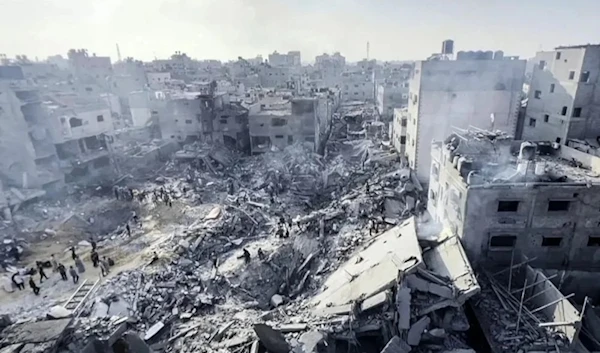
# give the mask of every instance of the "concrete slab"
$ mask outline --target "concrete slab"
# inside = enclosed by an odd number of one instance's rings
[[[65,319],[53,320],[16,324],[6,328],[3,332],[4,339],[3,342],[7,344],[30,343],[34,343],[54,342],[59,339],[62,333],[68,325],[70,321],[70,317]]]
[[[407,338],[407,343],[412,346],[418,346],[421,340],[422,334],[427,328],[430,322],[430,317],[424,316],[419,320],[412,325],[408,333]]]
[[[378,236],[373,243],[353,256],[342,266],[329,277],[323,285],[324,290],[313,298],[312,303],[316,305],[315,310],[315,315],[323,315],[323,309],[329,306],[339,306],[350,303],[359,299],[370,297],[394,286],[400,270],[408,274],[415,272],[418,266],[422,266],[422,257],[416,234],[415,219],[411,217],[398,226],[394,227]],[[362,257],[362,261],[357,262],[358,257]]]
[[[282,333],[276,330],[265,324],[254,324],[254,330],[259,339],[262,344],[269,352],[276,353],[290,353],[290,347]]]
[[[398,322],[398,330],[407,330],[410,328],[411,308],[411,290],[406,287],[402,287],[398,289],[396,297],[396,309],[399,315]]]
[[[452,236],[447,238],[440,244],[434,248],[423,253],[423,259],[431,271],[450,280],[455,288],[455,299],[461,306],[471,297],[479,293],[481,290],[469,260],[457,236]]]
[[[451,299],[454,298],[454,294],[451,288],[433,283],[423,279],[414,274],[413,274],[406,277],[406,280],[410,288],[417,291],[429,293],[434,294],[443,298]]]
[[[404,341],[397,336],[394,336],[386,345],[382,350],[381,353],[408,353],[411,351],[411,347]]]

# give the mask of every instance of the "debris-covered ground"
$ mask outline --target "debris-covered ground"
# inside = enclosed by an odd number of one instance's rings
[[[21,264],[30,267],[35,260],[57,254],[58,261],[68,264],[73,245],[87,267],[82,279],[101,280],[73,314],[69,327],[54,340],[40,341],[63,352],[81,352],[92,346],[112,347],[115,352],[143,352],[147,344],[156,352],[287,352],[292,351],[365,352],[456,352],[473,348],[470,326],[464,307],[467,300],[480,292],[479,284],[456,238],[433,244],[417,237],[417,226],[425,206],[422,191],[399,156],[381,138],[385,132],[372,120],[373,107],[350,106],[337,113],[324,157],[300,145],[258,156],[245,157],[218,145],[189,144],[147,177],[123,177],[114,185],[87,190],[72,210],[62,209],[60,204],[40,210],[41,218],[56,220],[41,227],[32,221],[30,227],[38,230],[29,238],[11,237],[7,244],[6,265],[11,265],[10,248],[18,245],[24,258]],[[51,307],[65,304],[78,286],[52,273],[36,297],[30,290],[8,293],[0,302],[2,313],[9,313],[12,319],[42,319]],[[115,262],[106,278],[90,264],[91,241],[97,242],[100,258],[105,256]],[[457,262],[452,271],[443,266],[448,260]]]

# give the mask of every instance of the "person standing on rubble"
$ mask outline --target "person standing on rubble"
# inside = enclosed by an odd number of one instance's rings
[[[94,268],[98,267],[99,257],[99,256],[96,250],[94,249],[93,249],[90,256],[92,263]]]
[[[56,259],[55,260],[55,256],[53,253],[51,256],[51,262],[53,270],[53,273],[57,272],[58,267],[58,263]]]
[[[40,275],[40,283],[43,283],[43,278],[48,279],[47,275],[45,274],[43,266],[43,262],[39,261],[36,264],[38,268],[38,271]]]
[[[258,255],[259,260],[263,261],[266,257],[262,249],[263,248],[259,248],[257,252],[257,257]]]
[[[77,256],[77,258],[75,260],[75,264],[79,273],[84,273],[85,271],[85,267],[81,259]]]
[[[60,262],[57,269],[60,274],[63,281],[67,281],[68,279],[66,272],[65,266],[61,263]]]
[[[103,259],[99,260],[99,262],[101,273],[102,276],[105,277],[108,275],[109,271],[109,266],[107,260],[106,262],[106,257],[103,257]]]
[[[71,250],[72,259],[75,260],[78,256],[75,251],[75,247],[73,246],[72,245]]]
[[[76,270],[72,267],[74,266],[70,266],[69,271],[70,274],[73,280],[73,283],[76,284],[78,283],[79,279],[79,275],[78,275]]]
[[[36,284],[33,279],[33,276],[30,276],[29,279],[29,284],[33,291],[36,296],[39,295],[40,289]]]
[[[116,200],[119,200],[119,187],[115,185],[114,187],[113,185],[113,189],[114,195]]]
[[[215,270],[215,274],[218,274],[218,258],[215,252],[213,251],[211,254],[211,258],[212,264]]]
[[[131,229],[128,221],[126,224],[126,230],[129,238],[130,236],[131,238]]]
[[[90,243],[92,247],[92,251],[95,251],[97,248],[97,244],[93,237],[90,237]]]

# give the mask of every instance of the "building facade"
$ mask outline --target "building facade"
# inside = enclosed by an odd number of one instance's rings
[[[429,178],[431,140],[443,140],[455,127],[464,128],[471,126],[479,128],[504,131],[514,135],[516,128],[525,68],[525,60],[440,60],[438,61],[421,61],[416,63],[409,85],[408,120],[406,139],[406,153],[411,168],[416,171],[416,175],[421,182],[427,183]]]
[[[393,110],[393,117],[392,121],[390,125],[390,132],[389,134],[391,142],[396,151],[401,155],[404,155],[406,144],[407,114],[407,108],[397,108]]]
[[[290,51],[286,54],[281,54],[276,51],[271,54],[269,54],[268,58],[268,62],[271,66],[282,67],[301,66],[301,55],[300,51]]]
[[[387,82],[377,85],[376,104],[381,119],[385,121],[389,121],[392,119],[395,108],[400,108],[407,107],[408,101],[409,86],[408,82],[397,82]]]
[[[600,221],[600,180],[598,176],[600,158],[586,154],[566,146],[550,142],[524,142],[479,130],[472,132],[452,135],[443,142],[435,142],[432,147],[431,179],[429,185],[428,210],[434,219],[451,228],[461,239],[471,261],[510,264],[512,256],[524,255],[533,260],[533,266],[544,268],[594,269],[600,267],[600,237],[597,231]]]
[[[559,47],[552,51],[538,52],[535,58],[535,64],[532,75],[523,127],[522,137],[527,139],[548,140],[565,143],[569,140],[575,139],[582,140],[591,139],[594,145],[599,145],[596,140],[600,134],[600,91],[598,87],[600,72],[600,45],[585,45],[581,46]]]

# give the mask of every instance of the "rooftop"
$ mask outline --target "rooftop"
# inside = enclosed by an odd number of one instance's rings
[[[581,49],[593,47],[600,47],[600,44],[591,44],[587,43],[589,44],[578,45],[564,46],[559,46],[555,48],[555,50],[566,49]]]
[[[453,134],[443,142],[434,142],[432,148],[432,155],[437,156],[444,163],[450,163],[455,167],[465,183],[469,185],[480,185],[550,183],[571,183],[600,184],[600,158],[575,149],[570,147],[546,141],[522,141],[516,140],[502,132],[494,132],[479,130],[462,130]]]

